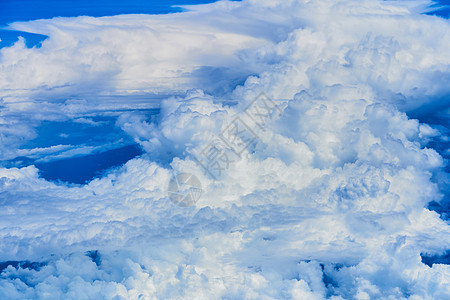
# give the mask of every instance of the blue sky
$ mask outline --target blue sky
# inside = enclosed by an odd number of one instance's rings
[[[446,18],[448,18],[450,15],[450,1],[448,0],[439,0],[438,2],[437,0],[435,6],[440,8],[438,10],[430,12],[430,14],[440,16]]]
[[[15,1],[1,1],[0,6],[0,24],[6,24],[17,21],[25,21],[44,18],[61,17],[74,17],[84,15],[96,17],[117,15],[120,14],[134,14],[138,13],[147,14],[162,14],[180,11],[182,10],[171,6],[210,3],[215,1],[195,0],[144,0],[112,1],[102,0],[94,1],[82,0],[78,1],[70,0],[17,0]]]
[[[188,1],[176,0],[168,1],[164,0],[152,1],[139,0],[125,1],[108,1],[104,0],[98,1],[92,1],[84,0],[80,1],[36,0],[20,0],[16,1],[0,1],[0,26],[4,26],[12,22],[51,18],[56,17],[74,17],[83,15],[96,17],[117,15],[122,14],[163,14],[177,12],[181,11],[181,8],[173,6],[180,5],[200,4],[214,2],[210,1],[192,0]],[[22,32],[0,30],[0,47],[10,46],[13,43],[21,36],[25,38],[29,47],[39,46],[41,41],[45,39],[46,36]]]
[[[215,1],[197,0],[144,0],[112,1],[102,0],[94,1],[82,0],[78,1],[70,0],[17,0],[15,1],[1,1],[0,6],[0,24],[4,25],[16,21],[25,21],[44,18],[60,17],[73,17],[82,15],[86,15],[96,17],[138,13],[151,14],[162,14],[180,11],[180,9],[172,6],[210,3]],[[448,8],[439,10],[436,14],[448,17]],[[445,5],[450,5],[450,1],[446,0],[438,0],[436,6]]]

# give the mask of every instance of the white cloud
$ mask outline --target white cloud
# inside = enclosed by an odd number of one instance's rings
[[[41,180],[35,167],[0,169],[0,261],[23,260],[46,262],[39,270],[4,269],[0,282],[0,293],[8,298],[99,298],[152,299],[156,298],[323,299],[417,298],[448,299],[449,265],[437,264],[431,268],[422,263],[420,253],[441,254],[450,248],[450,227],[435,213],[425,208],[428,203],[443,198],[434,178],[443,176],[444,161],[435,150],[426,147],[429,140],[442,133],[407,116],[420,107],[436,107],[449,92],[450,57],[447,50],[450,40],[448,20],[418,14],[426,2],[392,1],[259,1],[223,2],[191,8],[191,12],[160,16],[131,15],[101,18],[60,18],[12,24],[13,28],[50,35],[40,49],[27,49],[22,41],[1,50],[0,91],[7,109],[1,112],[2,148],[17,151],[21,139],[32,139],[33,121],[64,116],[90,123],[93,114],[111,111],[120,115],[115,123],[146,150],[146,156],[129,161],[124,167],[79,188]],[[240,113],[262,91],[282,104],[283,115],[257,130],[258,141],[230,164],[220,180],[214,181],[192,159]],[[174,172],[191,172],[201,180],[204,192],[196,207],[178,208],[168,199],[166,187]],[[155,120],[137,109],[154,107],[157,100],[162,111]],[[132,97],[145,92],[171,94],[147,101]],[[98,249],[97,264],[83,252]],[[17,111],[32,117],[21,126]],[[242,76],[250,75],[243,85],[231,90]],[[223,82],[206,92],[206,83]],[[103,101],[95,101],[95,95],[112,96]],[[42,104],[41,114],[35,108]]]

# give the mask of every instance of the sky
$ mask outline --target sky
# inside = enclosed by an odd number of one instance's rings
[[[319,0],[167,1],[20,1],[0,1],[0,278],[0,299],[450,299],[450,166],[450,26],[446,1]]]

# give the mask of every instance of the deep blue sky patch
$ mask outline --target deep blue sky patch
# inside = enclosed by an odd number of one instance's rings
[[[199,4],[211,3],[216,1],[198,0],[140,0],[118,1],[99,0],[95,1],[83,0],[76,1],[72,0],[0,0],[0,27],[18,21],[27,21],[39,19],[47,19],[55,17],[74,17],[86,15],[95,17],[110,16],[122,14],[165,14],[169,13],[180,12],[181,8],[172,6],[180,5]],[[0,30],[0,49],[4,47],[8,47],[17,42],[19,36],[25,38],[27,47],[31,48],[35,46],[40,47],[41,42],[47,38],[45,35],[34,34],[18,31],[12,31]]]
[[[39,163],[35,165],[40,171],[41,178],[51,181],[59,181],[80,184],[84,184],[97,177],[101,177],[106,170],[122,165],[132,158],[142,154],[142,151],[138,145],[130,145],[120,148],[92,154],[79,157],[75,157],[53,161],[46,163]]]
[[[25,41],[26,46],[29,48],[36,47],[40,47],[42,42],[47,38],[47,36],[39,34],[25,32],[21,31],[9,30],[4,30],[0,29],[0,48],[13,46],[12,45],[18,41],[19,37],[23,37]]]
[[[38,137],[22,145],[22,149],[48,148],[59,145],[67,145],[73,148],[94,147],[94,151],[82,155],[64,156],[60,158],[50,159],[45,155],[38,157],[26,157],[22,156],[6,162],[0,162],[5,167],[22,167],[30,165],[34,165],[39,169],[41,177],[47,180],[81,184],[86,183],[97,177],[101,177],[107,170],[121,166],[129,160],[143,153],[140,147],[123,131],[115,123],[117,117],[105,116],[93,116],[62,122],[43,121],[36,129]],[[151,116],[159,113],[158,109],[148,110],[146,115]]]
[[[33,0],[2,0],[0,3],[0,25],[4,25],[16,21],[26,21],[40,19],[46,19],[56,17],[74,17],[83,15],[96,17],[117,15],[122,14],[162,14],[178,12],[182,9],[171,6],[179,5],[201,4],[210,3],[216,1],[200,0],[134,0],[122,1],[100,0],[93,1],[91,0]]]
[[[442,0],[438,1],[435,1],[438,3],[433,6],[434,7],[438,8],[428,13],[430,15],[434,15],[439,16],[445,18],[449,18],[450,14],[450,0]]]

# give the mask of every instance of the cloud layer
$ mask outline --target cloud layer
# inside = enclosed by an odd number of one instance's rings
[[[108,115],[117,117],[116,124],[147,152],[106,175],[80,187],[44,181],[35,166],[0,169],[0,261],[36,261],[32,268],[6,267],[1,274],[0,294],[9,299],[37,298],[66,299],[220,299],[348,299],[397,298],[420,299],[447,299],[450,295],[450,268],[446,264],[423,265],[421,255],[441,255],[450,248],[450,226],[439,214],[426,208],[431,201],[444,203],[447,190],[444,158],[428,145],[432,141],[448,139],[445,132],[411,117],[421,118],[438,109],[447,110],[450,85],[450,25],[448,20],[420,14],[429,2],[389,1],[249,1],[225,2],[189,7],[190,11],[162,16],[132,15],[98,18],[59,18],[11,24],[14,29],[49,35],[40,48],[25,48],[23,41],[0,51],[1,153],[12,153],[37,134],[31,130],[44,120],[57,121]],[[232,123],[237,115],[256,133],[256,141],[230,162],[217,181],[203,171],[194,159]],[[195,206],[183,208],[171,203],[166,189],[173,174],[189,172],[200,178],[204,192]],[[281,115],[267,121],[263,129],[250,122],[243,110],[263,91],[282,109]],[[159,116],[149,116],[145,109],[159,106]]]

